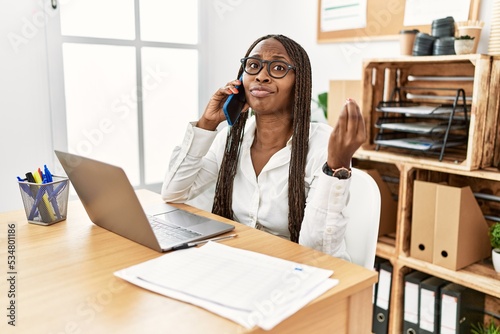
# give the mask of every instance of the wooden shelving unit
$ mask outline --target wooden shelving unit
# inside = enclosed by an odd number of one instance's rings
[[[464,90],[467,98],[467,102],[471,104],[470,119],[466,149],[457,150],[446,154],[446,158],[442,161],[425,155],[419,156],[414,160],[429,164],[436,162],[451,169],[464,170],[474,170],[491,166],[498,162],[498,154],[495,150],[495,143],[492,139],[497,138],[498,110],[498,100],[494,104],[487,97],[498,93],[498,83],[494,83],[490,86],[492,76],[497,75],[498,65],[492,56],[477,54],[457,56],[433,56],[405,57],[390,59],[380,59],[366,60],[363,65],[362,92],[362,108],[367,124],[368,140],[363,146],[363,150],[374,151],[375,147],[374,141],[379,131],[376,126],[380,114],[377,110],[377,105],[382,101],[389,101],[394,90],[399,87],[422,88],[422,91],[417,94],[403,96],[403,101],[408,100],[415,102],[439,104],[450,103],[452,97],[443,88]],[[396,149],[387,149],[383,152],[389,152],[396,156],[400,156],[402,160],[413,157],[408,151]]]
[[[402,333],[404,297],[404,275],[412,270],[418,270],[476,290],[486,294],[486,308],[489,312],[500,313],[500,274],[494,272],[490,257],[456,271],[410,257],[413,187],[414,181],[443,182],[453,186],[470,186],[473,192],[485,192],[491,195],[500,196],[500,92],[500,57],[476,54],[463,56],[431,56],[365,60],[363,68],[361,108],[366,122],[368,133],[367,142],[356,153],[353,160],[353,166],[366,169],[370,168],[377,169],[384,178],[391,180],[390,189],[398,200],[398,209],[396,230],[394,234],[380,237],[377,249],[377,256],[390,260],[393,266],[393,273],[389,320],[389,333]],[[440,103],[446,98],[438,88],[433,92],[432,87],[455,87],[464,89],[471,107],[467,146],[446,156],[441,162],[437,157],[417,155],[413,152],[400,149],[384,148],[376,151],[374,141],[378,130],[376,126],[380,114],[375,109],[380,101],[389,100],[390,93],[399,85],[431,87],[422,98],[434,102]],[[478,203],[484,215],[500,215],[500,203],[492,204],[477,198]],[[487,220],[489,225],[494,221]]]

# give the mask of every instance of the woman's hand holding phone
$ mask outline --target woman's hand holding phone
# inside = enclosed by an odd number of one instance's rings
[[[196,127],[214,131],[220,123],[227,119],[230,125],[235,124],[227,118],[226,113],[230,113],[235,117],[231,119],[235,121],[243,108],[249,108],[245,101],[245,93],[243,89],[243,82],[240,80],[233,80],[223,87],[217,90],[208,103],[202,116],[198,122]],[[239,113],[237,111],[239,107]]]
[[[231,126],[236,123],[239,116],[246,104],[246,100],[244,88],[243,83],[243,76],[241,76],[239,80],[241,84],[235,87],[239,93],[234,93],[230,95],[226,101],[223,106],[223,111],[227,120],[228,124]]]

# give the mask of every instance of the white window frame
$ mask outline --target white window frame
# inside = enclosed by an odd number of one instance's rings
[[[99,44],[135,47],[136,57],[136,75],[137,87],[142,87],[142,70],[141,66],[142,58],[141,47],[154,47],[176,49],[194,49],[198,51],[198,77],[199,81],[198,98],[198,115],[202,114],[208,93],[206,89],[207,85],[207,69],[204,65],[207,54],[206,42],[208,38],[208,22],[206,14],[209,4],[205,1],[198,0],[198,44],[187,44],[140,41],[140,25],[139,0],[134,0],[135,14],[135,32],[136,38],[132,40],[126,40],[69,36],[61,36],[60,13],[57,0],[44,0],[44,9],[46,13],[46,38],[48,62],[49,91],[52,134],[52,149],[68,150],[68,146],[64,76],[62,47],[63,43]],[[133,186],[138,189],[143,188],[158,192],[161,188],[161,183],[145,184],[145,163],[143,127],[143,116],[142,91],[138,89],[137,104],[138,115],[139,157],[140,183]],[[53,164],[56,168],[57,172],[62,173],[58,163],[54,156]],[[172,138],[173,141],[181,142],[182,138]]]

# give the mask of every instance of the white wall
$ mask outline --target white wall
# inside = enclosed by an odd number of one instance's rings
[[[37,166],[53,162],[49,96],[44,24],[39,18],[42,11],[38,1],[14,1],[0,0],[3,6],[0,15],[0,110],[2,117],[0,124],[0,212],[22,208],[22,203],[15,177]],[[329,80],[360,79],[362,60],[366,58],[397,57],[399,53],[398,41],[383,41],[317,44],[316,37],[317,0],[202,0],[206,8],[208,28],[204,31],[207,41],[203,53],[202,65],[208,68],[202,93],[202,105],[216,89],[235,77],[240,59],[254,40],[267,33],[278,33],[286,35],[297,41],[308,51],[313,68],[313,94],[328,90]],[[480,18],[486,22],[477,52],[486,53],[489,30],[488,23],[493,0],[481,0]],[[15,51],[9,39],[13,34],[25,38]]]
[[[44,164],[52,163],[49,95],[48,90],[48,75],[45,42],[45,35],[42,8],[34,1],[11,1],[1,0],[0,23],[0,139],[0,212],[8,210],[22,208],[22,202],[16,178],[17,175],[24,177],[24,173]]]
[[[395,57],[399,56],[399,42],[395,40],[317,44],[316,39],[318,0],[218,0],[210,1],[209,20],[209,56],[210,72],[208,85],[209,91],[213,91],[234,77],[241,58],[251,43],[260,36],[270,33],[277,33],[286,35],[300,43],[308,52],[313,68],[313,93],[316,94],[328,90],[329,80],[361,79],[362,59],[373,58]],[[481,0],[480,18],[486,22],[489,18],[493,0]],[[478,53],[487,53],[487,43],[489,36],[489,23],[483,29],[478,49]]]

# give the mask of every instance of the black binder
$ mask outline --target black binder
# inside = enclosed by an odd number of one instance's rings
[[[419,320],[419,334],[428,334],[439,333],[440,312],[441,288],[450,282],[437,277],[431,277],[424,280],[420,283],[420,297]]]
[[[427,274],[419,271],[412,271],[404,276],[404,303],[403,330],[403,334],[415,334],[419,333],[419,319],[420,297],[420,283],[431,276]]]
[[[372,329],[373,333],[378,334],[384,334],[388,333],[388,326],[390,302],[391,293],[392,277],[392,265],[389,260],[384,262],[380,263],[379,270],[379,279],[377,285],[377,291],[375,300],[374,305],[374,311],[373,316]]]
[[[378,283],[378,279],[376,284],[375,282],[373,289],[372,302],[372,333],[376,331],[374,329],[375,321],[376,308],[375,310],[377,294]],[[375,271],[379,272],[380,266],[381,263],[387,261],[386,259],[376,256],[375,255],[374,268]]]
[[[483,323],[483,318],[485,297],[483,293],[463,286],[455,283],[449,283],[441,289],[441,316],[440,329],[442,333],[471,333],[471,324]]]

